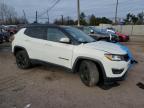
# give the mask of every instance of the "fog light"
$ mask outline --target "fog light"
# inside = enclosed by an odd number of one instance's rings
[[[112,69],[113,74],[121,74],[124,70],[125,69]]]

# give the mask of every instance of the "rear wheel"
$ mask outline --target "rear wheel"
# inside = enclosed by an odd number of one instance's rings
[[[0,44],[4,43],[3,42],[3,40],[0,40]]]
[[[16,62],[18,67],[22,69],[26,69],[30,67],[31,66],[31,62],[26,51],[22,50],[23,51],[18,51],[16,54]]]
[[[96,64],[91,61],[83,60],[85,61],[82,61],[81,65],[80,63],[79,71],[80,77],[83,83],[87,86],[92,87],[96,85],[99,81],[99,74],[98,69],[96,65]]]

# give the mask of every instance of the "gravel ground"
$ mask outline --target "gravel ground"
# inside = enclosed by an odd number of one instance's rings
[[[135,58],[137,59],[139,63],[133,66],[130,70],[127,78],[125,81],[119,82],[120,85],[115,87],[111,86],[107,91],[98,86],[93,88],[86,87],[80,80],[78,75],[71,73],[63,68],[50,65],[36,66],[28,70],[21,70],[17,68],[14,56],[11,54],[9,44],[0,45],[0,108],[97,108],[136,108],[144,108],[144,89],[142,89],[144,82],[144,42],[137,42],[131,41],[127,43],[122,43],[129,47],[133,53]]]

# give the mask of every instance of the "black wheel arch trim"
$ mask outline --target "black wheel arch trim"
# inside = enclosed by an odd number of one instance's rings
[[[27,52],[27,51],[24,47],[20,46],[14,46],[13,54],[16,55],[17,49],[26,51]],[[27,54],[28,54],[29,53],[27,53]]]
[[[112,82],[125,80],[125,79],[127,75],[127,71],[123,76],[115,78],[110,78],[106,76],[106,73],[103,65],[101,61],[97,59],[94,59],[89,57],[85,57],[81,56],[83,57],[78,57],[75,61],[72,68],[72,72],[75,72],[76,66],[79,60],[90,60],[96,63],[100,66],[102,73],[103,76],[102,76],[105,84],[106,83]]]
[[[79,56],[81,57],[77,57],[74,63],[72,68],[72,72],[75,72],[76,67],[79,60],[90,60],[96,63],[100,66],[104,80],[106,77],[106,75],[104,67],[101,61],[100,60],[88,57]]]

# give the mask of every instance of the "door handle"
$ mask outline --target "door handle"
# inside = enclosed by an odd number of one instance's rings
[[[52,45],[50,44],[45,44],[45,46],[51,46],[52,48]]]
[[[27,39],[24,41],[29,42],[29,40]]]

